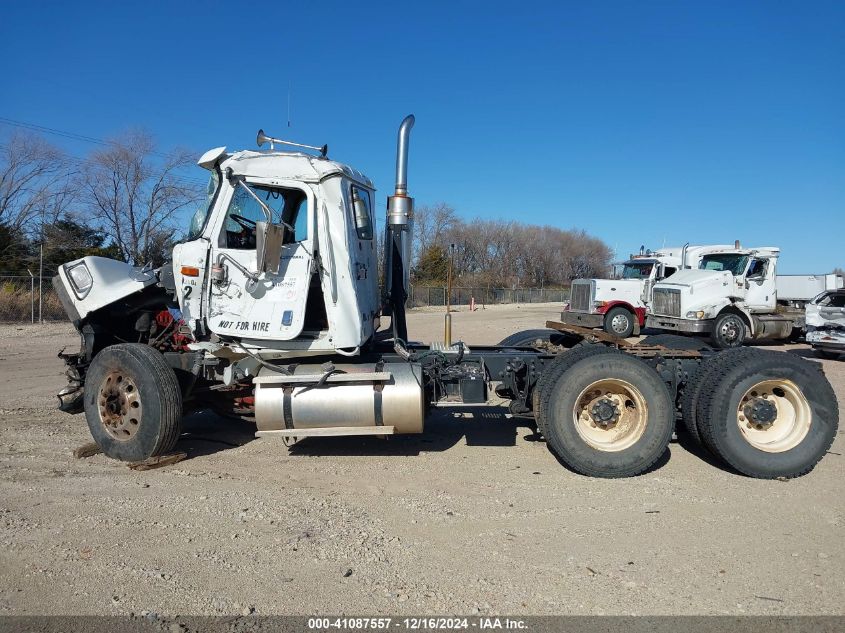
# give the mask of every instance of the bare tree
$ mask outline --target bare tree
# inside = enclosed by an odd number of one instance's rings
[[[174,151],[158,161],[155,143],[151,135],[143,131],[137,131],[116,139],[106,148],[92,153],[86,166],[84,182],[85,199],[91,206],[94,217],[119,248],[124,259],[137,265],[158,260],[162,246],[175,229],[175,219],[179,212],[201,198],[201,188],[190,181],[178,177],[177,171],[191,163],[191,155],[186,151]]]
[[[31,234],[38,232],[41,224],[53,222],[65,213],[75,197],[77,190],[70,161],[63,152],[38,135],[17,133],[10,136],[5,144],[0,144],[0,222],[15,232]]]
[[[453,207],[441,202],[431,206],[421,206],[416,208],[414,212],[414,251],[413,256],[414,262],[418,263],[421,254],[427,251],[429,247],[435,244],[442,246],[442,237],[451,230],[458,218]]]
[[[422,207],[422,222],[418,222],[416,230],[416,252],[430,254],[435,251],[448,253],[450,244],[456,245],[453,253],[454,273],[461,284],[506,287],[517,285],[535,287],[567,286],[573,278],[605,275],[612,253],[606,244],[580,230],[563,230],[556,227],[529,225],[513,221],[475,219],[462,222],[449,205],[437,205],[449,212],[444,216],[448,221],[435,222],[437,208]]]

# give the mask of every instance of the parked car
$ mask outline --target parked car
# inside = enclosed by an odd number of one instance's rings
[[[824,291],[806,306],[806,340],[821,357],[832,359],[839,358],[845,351],[845,290]]]

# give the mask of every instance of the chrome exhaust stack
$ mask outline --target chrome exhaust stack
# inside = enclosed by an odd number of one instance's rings
[[[388,197],[388,225],[405,226],[411,223],[413,214],[413,199],[407,195],[407,174],[409,139],[411,130],[415,122],[415,115],[408,115],[402,122],[398,132],[396,166],[396,179],[394,195]]]
[[[407,336],[404,307],[410,288],[410,272],[413,226],[413,198],[408,196],[407,179],[408,154],[410,133],[415,121],[414,115],[407,115],[399,127],[397,142],[396,179],[394,195],[388,197],[387,208],[387,221],[385,229],[383,308],[383,314],[391,316],[395,337],[405,340]]]

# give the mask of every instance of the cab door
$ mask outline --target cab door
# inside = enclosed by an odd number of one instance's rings
[[[751,257],[745,276],[745,303],[750,311],[772,311],[776,305],[775,270],[775,262],[772,258]]]
[[[211,331],[219,335],[262,340],[292,340],[302,333],[313,260],[313,211],[315,206],[313,192],[299,183],[246,178],[243,182],[235,182],[211,247],[211,270],[208,300],[208,323]],[[256,222],[268,222],[267,209],[273,224],[287,224],[278,273],[258,273]]]
[[[378,276],[373,209],[373,191],[355,183],[350,183],[346,190],[347,206],[352,216],[350,223],[351,232],[350,237],[351,245],[350,249],[358,306],[361,313],[361,341],[366,340],[373,334],[375,320],[379,305],[378,292]]]

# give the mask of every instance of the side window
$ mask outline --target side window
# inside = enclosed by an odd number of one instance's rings
[[[748,270],[747,277],[752,278],[760,278],[764,277],[766,271],[767,261],[766,259],[759,259],[755,258],[750,265]]]
[[[845,294],[834,294],[829,296],[826,305],[837,308],[845,308]]]
[[[350,194],[350,201],[352,213],[354,217],[358,238],[362,240],[371,240],[373,237],[373,232],[370,194],[367,190],[352,184]]]
[[[678,270],[674,267],[673,267],[668,266],[664,267],[664,278],[666,278],[670,276],[676,272]]]
[[[225,216],[224,225],[218,242],[221,247],[237,249],[251,249],[256,247],[256,221],[266,221],[266,215],[261,205],[246,189],[238,185],[234,192]],[[271,210],[273,223],[284,222],[294,227],[293,235],[288,231],[286,235],[285,243],[293,243],[307,238],[307,195],[299,189],[275,187],[246,183],[250,190]]]

